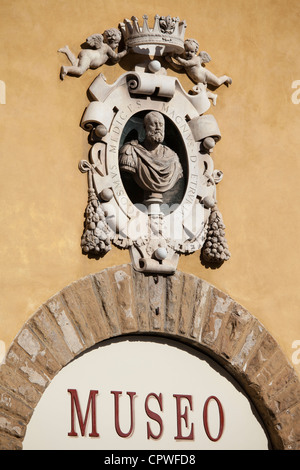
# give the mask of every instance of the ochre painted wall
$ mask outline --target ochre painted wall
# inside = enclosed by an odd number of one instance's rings
[[[226,226],[226,234],[232,256],[220,269],[210,270],[201,265],[198,253],[180,259],[179,269],[201,277],[233,297],[261,321],[278,342],[291,362],[296,351],[292,346],[296,340],[300,340],[299,193],[300,104],[292,101],[292,83],[300,79],[299,55],[300,33],[300,4],[298,0],[207,0],[173,1],[93,0],[0,0],[0,79],[6,83],[6,104],[0,104],[1,212],[0,251],[1,279],[0,312],[0,339],[7,348],[24,323],[43,302],[71,282],[109,266],[130,262],[129,253],[115,248],[100,261],[91,260],[81,254],[80,240],[87,197],[87,178],[78,171],[78,161],[88,156],[87,134],[78,125],[88,101],[85,91],[100,71],[89,71],[79,79],[67,77],[63,83],[59,77],[60,66],[67,63],[66,57],[56,51],[66,44],[77,54],[86,37],[94,33],[103,31],[134,15],[140,18],[147,12],[151,24],[155,14],[177,16],[187,21],[186,38],[193,37],[199,41],[201,50],[206,50],[213,58],[208,68],[218,75],[227,74],[233,78],[233,85],[219,88],[217,106],[211,108],[221,130],[222,138],[213,155],[216,168],[224,172],[224,179],[218,186],[218,201]],[[121,65],[101,67],[109,83],[113,83],[128,65],[130,60],[125,58]],[[193,84],[181,74],[182,83],[187,92]],[[300,366],[294,362],[295,368],[300,375]]]

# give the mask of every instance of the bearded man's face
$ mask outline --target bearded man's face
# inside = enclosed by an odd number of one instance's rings
[[[163,142],[164,138],[164,133],[165,129],[164,120],[162,116],[157,113],[153,113],[153,115],[151,115],[147,121],[145,130],[147,139],[154,142],[159,143]]]

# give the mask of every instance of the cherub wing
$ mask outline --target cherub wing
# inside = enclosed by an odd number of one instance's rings
[[[201,57],[202,63],[207,63],[211,61],[211,58],[209,54],[205,51],[201,51],[199,54],[200,59]]]

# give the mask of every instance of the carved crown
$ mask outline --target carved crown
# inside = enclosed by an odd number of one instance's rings
[[[138,18],[132,16],[131,21],[125,18],[123,23],[120,23],[120,28],[122,32],[126,46],[133,48],[136,53],[158,55],[160,56],[171,52],[175,52],[179,54],[184,51],[184,38],[186,26],[186,22],[170,16],[165,17],[159,15],[155,15],[154,20],[154,25],[152,29],[148,26],[148,16],[143,14],[143,25],[139,26]]]

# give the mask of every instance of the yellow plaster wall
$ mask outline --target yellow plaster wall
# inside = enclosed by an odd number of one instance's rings
[[[291,362],[296,351],[291,345],[300,338],[299,195],[300,104],[292,103],[293,82],[300,79],[299,55],[300,33],[300,5],[298,0],[205,0],[173,1],[93,0],[0,0],[0,79],[6,83],[6,104],[0,104],[1,219],[0,240],[0,344],[7,348],[24,323],[44,301],[71,282],[108,266],[130,262],[128,252],[115,248],[101,261],[91,260],[81,254],[80,240],[87,197],[86,176],[81,174],[77,167],[79,160],[87,157],[89,146],[86,133],[78,126],[87,102],[86,90],[99,71],[89,71],[79,79],[67,77],[63,83],[59,78],[60,65],[67,63],[65,57],[56,51],[66,44],[77,54],[87,35],[115,26],[126,17],[148,15],[151,22],[155,14],[178,16],[188,22],[186,36],[200,40],[200,48],[213,56],[208,68],[219,75],[226,73],[233,78],[233,85],[228,89],[224,86],[219,89],[217,106],[211,109],[221,129],[222,138],[214,153],[215,167],[224,171],[224,177],[218,188],[218,200],[226,226],[226,232],[232,257],[220,270],[210,270],[201,265],[198,253],[180,259],[179,269],[199,276],[230,295],[258,318],[276,339]],[[101,70],[110,84],[123,72],[121,66],[104,65]],[[191,83],[183,74],[181,80],[187,92],[191,87]],[[295,368],[300,374],[300,365],[294,363]]]

